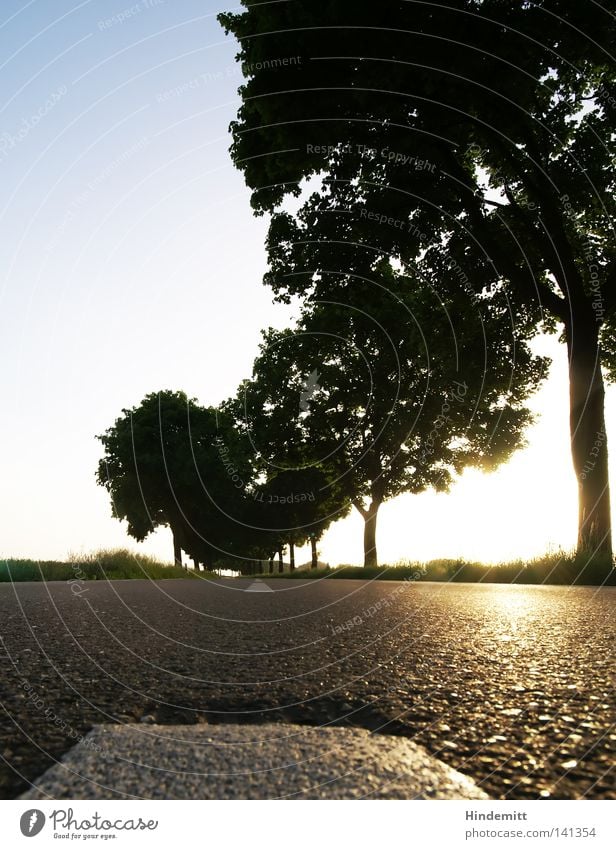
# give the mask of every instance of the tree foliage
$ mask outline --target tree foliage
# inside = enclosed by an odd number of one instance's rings
[[[250,379],[242,386],[240,404],[252,442],[271,468],[282,469],[311,465],[326,471],[332,483],[361,514],[365,523],[365,564],[376,564],[374,528],[379,507],[385,501],[405,492],[418,493],[428,489],[445,490],[466,466],[493,469],[523,443],[524,430],[532,418],[524,402],[545,371],[545,362],[511,334],[510,316],[491,300],[471,306],[466,298],[444,300],[435,291],[428,297],[425,287],[384,265],[372,280],[353,280],[346,289],[339,287],[337,303],[307,303],[297,328],[266,333]]]
[[[228,415],[210,408],[204,408],[181,392],[164,391],[147,395],[137,407],[124,410],[113,426],[100,437],[105,453],[98,466],[97,480],[111,495],[113,517],[127,521],[129,535],[141,541],[158,526],[170,527],[177,542],[196,561],[211,565],[224,551],[229,540],[241,526],[242,488],[251,475],[249,456]]]
[[[230,402],[218,410],[201,406],[181,392],[164,391],[147,395],[138,406],[126,410],[100,438],[105,453],[98,466],[97,481],[110,493],[113,517],[127,521],[127,532],[140,542],[158,527],[168,527],[173,532],[176,562],[182,549],[198,564],[251,571],[253,562],[271,558],[289,544],[301,544],[312,538],[318,539],[331,521],[340,515],[340,505],[333,505],[336,489],[328,488],[324,473],[317,469],[283,471],[271,469],[265,475],[261,456],[252,446],[246,430],[237,426]],[[317,498],[317,489],[327,494]]]
[[[243,13],[221,15],[223,26],[238,38],[245,80],[238,119],[233,125],[232,157],[245,174],[256,213],[272,213],[268,244],[271,267],[266,279],[283,301],[297,294],[324,300],[336,298],[340,282],[328,270],[366,277],[386,259],[442,292],[463,291],[469,296],[507,297],[515,330],[524,340],[533,330],[562,328],[570,359],[572,452],[580,491],[579,544],[612,551],[602,366],[611,377],[615,372],[616,258],[614,184],[616,93],[614,18],[607,8],[564,0],[461,0],[423,3],[339,1],[326,4],[249,4]],[[285,201],[290,197],[299,198],[299,209],[291,215]]]

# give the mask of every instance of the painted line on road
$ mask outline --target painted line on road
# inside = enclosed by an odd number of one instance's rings
[[[162,799],[483,799],[489,798],[472,779],[446,765],[406,738],[372,733],[364,729],[340,727],[320,727],[278,723],[243,725],[225,723],[217,725],[96,725],[83,741],[67,752],[62,761],[43,774],[21,799],[102,799],[125,798]]]

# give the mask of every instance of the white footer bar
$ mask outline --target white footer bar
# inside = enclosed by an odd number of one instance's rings
[[[175,849],[245,847],[252,849],[316,849],[339,845],[362,849],[436,846],[496,849],[503,847],[586,847],[590,849],[612,849],[616,844],[616,801],[418,801],[161,801],[71,801],[53,802],[23,800],[0,802],[0,830],[3,847],[56,847],[69,844],[123,847],[146,846],[152,849]]]

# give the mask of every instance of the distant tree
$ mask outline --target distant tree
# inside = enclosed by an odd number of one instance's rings
[[[364,520],[364,566],[377,566],[376,525],[380,504],[402,493],[447,489],[457,474],[471,464],[488,470],[503,462],[523,443],[523,431],[532,418],[523,402],[545,373],[544,361],[532,355],[527,345],[512,337],[509,314],[490,300],[472,307],[462,295],[445,303],[437,294],[430,299],[424,286],[397,273],[385,262],[373,280],[355,280],[346,289],[338,288],[337,303],[307,304],[301,321],[294,330],[267,332],[253,368],[253,378],[242,386],[242,404],[253,444],[272,467],[285,468],[310,463],[325,471],[332,486],[356,508]]]
[[[616,275],[614,133],[616,113],[615,17],[609,6],[566,0],[450,0],[423,2],[252,3],[242,0],[246,12],[220,15],[221,24],[238,38],[245,81],[238,119],[233,125],[233,157],[253,192],[251,201],[256,213],[274,212],[268,242],[272,269],[266,278],[282,298],[310,293],[332,301],[336,287],[324,271],[331,267],[331,245],[337,245],[338,269],[361,274],[384,258],[392,259],[408,272],[414,269],[441,288],[453,285],[498,299],[506,292],[516,327],[562,331],[569,358],[571,448],[579,492],[578,546],[612,554],[603,366],[610,379],[616,375]],[[301,197],[297,213],[286,214],[281,204],[290,195]]]
[[[209,569],[241,525],[243,490],[252,473],[244,445],[229,416],[212,408],[204,408],[181,392],[164,391],[146,396],[138,407],[125,410],[112,427],[99,437],[105,452],[97,471],[97,480],[111,495],[113,517],[128,521],[128,534],[141,541],[158,526],[168,526],[173,533],[175,563],[181,563],[181,549]]]
[[[295,569],[295,548],[310,542],[312,551],[312,564],[315,568],[316,544],[330,524],[348,514],[350,505],[343,489],[321,469],[315,466],[277,470],[255,492],[263,527],[279,541],[288,544],[290,569]]]

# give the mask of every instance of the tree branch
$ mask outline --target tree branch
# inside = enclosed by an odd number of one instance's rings
[[[511,258],[498,239],[494,235],[482,209],[483,200],[476,195],[465,179],[466,175],[453,154],[450,159],[454,178],[458,181],[463,189],[461,200],[480,240],[486,248],[490,256],[494,258],[500,269],[500,273],[513,284],[528,291],[529,283],[526,275],[512,262]],[[543,305],[560,320],[565,321],[568,313],[565,299],[561,298],[547,286],[536,279],[534,285]]]
[[[361,516],[366,520],[369,514],[362,504],[357,498],[352,501],[353,506],[357,509]]]

